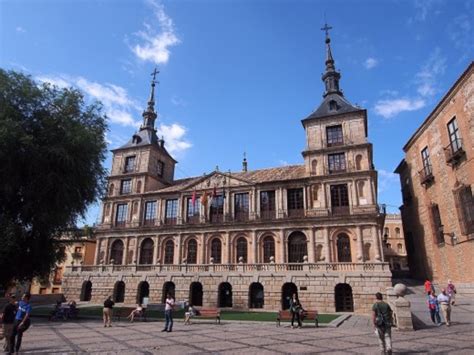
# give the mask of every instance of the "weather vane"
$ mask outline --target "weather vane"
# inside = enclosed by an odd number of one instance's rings
[[[150,74],[153,76],[153,82],[155,82],[156,76],[159,72],[159,70],[155,67],[154,71]]]
[[[330,25],[329,27],[327,23],[324,24],[326,25],[322,28],[320,29],[323,31],[325,31],[326,35],[326,37],[329,37],[329,30],[333,28]]]

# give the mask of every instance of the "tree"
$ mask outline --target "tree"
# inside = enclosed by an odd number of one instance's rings
[[[103,195],[106,179],[106,171],[102,165],[106,154],[105,133],[107,129],[106,118],[99,103],[86,104],[82,93],[72,88],[62,89],[46,84],[39,85],[28,76],[15,72],[0,69],[0,285],[6,288],[14,280],[23,280],[49,274],[56,262],[64,257],[59,240],[60,234],[76,225],[77,219],[84,216],[88,206]]]

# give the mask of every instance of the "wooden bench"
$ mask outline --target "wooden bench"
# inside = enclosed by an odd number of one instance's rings
[[[120,321],[122,317],[123,318],[127,318],[133,310],[137,309],[133,307],[121,307],[119,308],[115,308],[112,310],[113,314],[113,317],[118,321]]]
[[[197,309],[198,312],[199,313],[192,318],[215,318],[216,322],[216,324],[220,324],[220,310],[216,308],[199,308],[201,309]]]
[[[300,316],[300,317],[302,324],[305,319],[314,320],[315,324],[315,327],[319,327],[318,315],[318,311],[314,310],[304,310]],[[278,313],[276,321],[277,322],[277,326],[280,326],[281,321],[291,321],[292,317],[292,315],[290,311],[286,310],[280,310]]]

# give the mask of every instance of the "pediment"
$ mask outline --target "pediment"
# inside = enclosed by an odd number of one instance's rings
[[[205,176],[201,179],[183,188],[183,191],[190,190],[194,190],[199,191],[213,189],[214,187],[219,188],[235,187],[242,186],[248,186],[254,184],[250,181],[232,176],[232,174],[226,173],[217,172],[213,172]]]

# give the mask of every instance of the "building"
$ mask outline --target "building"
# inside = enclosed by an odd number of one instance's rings
[[[57,265],[56,266],[48,278],[34,278],[29,287],[31,294],[58,294],[63,293],[62,287],[65,268],[75,265],[94,265],[95,247],[95,241],[86,230],[73,230],[66,233],[61,237],[61,243],[64,243],[65,260]]]
[[[385,218],[385,222],[383,234],[383,249],[385,261],[388,262],[393,273],[397,276],[407,276],[408,268],[407,254],[401,216],[400,214],[387,214]]]
[[[131,303],[142,302],[146,296],[153,303],[163,302],[167,292],[174,293],[178,300],[188,299],[195,305],[247,309],[262,308],[268,310],[287,309],[290,295],[296,292],[306,308],[328,312],[341,311],[367,312],[372,302],[374,293],[391,285],[391,273],[383,258],[381,238],[385,212],[377,205],[377,173],[372,162],[372,145],[368,140],[367,111],[348,102],[339,87],[340,73],[335,70],[328,33],[326,36],[326,70],[322,77],[325,87],[322,104],[302,122],[306,139],[306,149],[302,152],[305,164],[249,171],[245,158],[241,172],[223,172],[216,170],[203,176],[174,180],[175,159],[166,151],[165,142],[157,138],[154,126],[156,117],[153,79],[147,108],[143,114],[143,125],[127,144],[113,151],[113,163],[108,182],[109,194],[103,201],[102,219],[97,231],[96,259],[94,266],[76,266],[68,269],[65,291],[68,297],[101,302],[110,294],[119,302]]]
[[[395,171],[400,177],[403,199],[401,211],[408,253],[409,266],[413,276],[421,279],[428,278],[445,285],[449,278],[460,288],[469,288],[474,292],[474,204],[472,192],[474,185],[474,77],[474,66],[472,62],[409,140],[404,147],[405,157]]]

